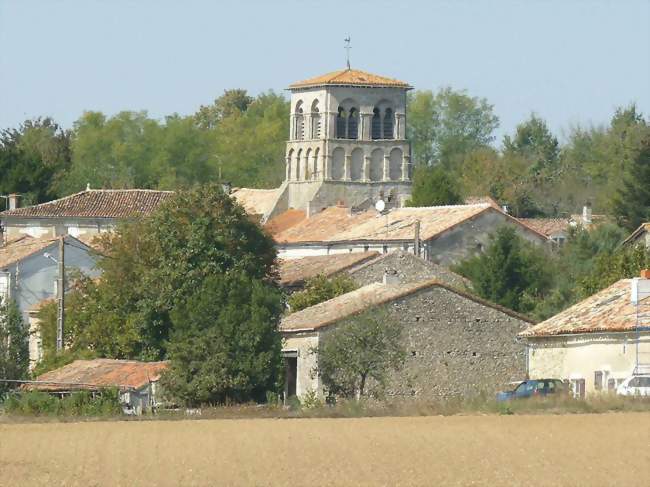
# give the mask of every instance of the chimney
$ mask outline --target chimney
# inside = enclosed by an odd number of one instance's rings
[[[643,279],[650,279],[650,269],[644,269],[640,271],[640,277]]]
[[[645,269],[640,271],[640,277],[635,278],[631,279],[631,300],[632,304],[636,305],[640,302],[650,297],[650,269]]]
[[[592,210],[591,205],[590,203],[586,203],[583,207],[582,219],[584,224],[591,224],[592,222]]]
[[[15,193],[11,193],[8,197],[9,210],[14,210],[18,208],[19,208],[19,201],[20,195]]]
[[[398,285],[400,282],[399,277],[396,270],[394,269],[386,268],[385,270],[384,268],[383,280],[383,284],[387,286]]]
[[[509,214],[509,209],[508,205],[503,205],[502,207],[502,211],[507,214]]]

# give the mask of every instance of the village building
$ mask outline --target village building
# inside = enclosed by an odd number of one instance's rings
[[[562,218],[518,218],[522,223],[545,235],[557,244],[562,245],[568,238],[573,228],[582,228],[586,230],[590,230],[605,222],[608,218],[604,215],[593,215],[591,205],[585,205],[581,214],[573,214],[568,217]]]
[[[622,245],[627,246],[633,246],[640,245],[646,248],[650,248],[650,223],[642,223],[636,230],[623,241]]]
[[[380,213],[373,209],[357,212],[338,206],[328,208],[308,218],[293,211],[290,221],[277,222],[272,218],[266,227],[276,241],[279,257],[288,259],[319,255],[374,251],[385,253],[403,250],[420,256],[426,260],[448,267],[483,251],[490,244],[490,235],[499,227],[505,225],[513,227],[522,238],[535,244],[550,245],[551,241],[544,235],[488,203],[479,204],[397,208]]]
[[[125,413],[138,415],[155,408],[161,403],[160,390],[158,384],[161,374],[168,367],[168,362],[143,362],[131,360],[95,359],[93,360],[77,360],[60,368],[45,373],[39,376],[32,382],[28,382],[23,386],[23,390],[32,390],[44,392],[62,397],[78,391],[88,391],[92,393],[98,393],[107,388],[117,388],[119,392],[119,400]]]
[[[636,373],[650,373],[650,305],[645,298],[637,303],[632,299],[635,289],[641,287],[650,290],[650,279],[623,279],[552,317],[518,334],[527,342],[528,365],[530,378],[556,378],[570,381],[575,395],[581,397],[599,392],[612,391],[625,379]]]
[[[394,274],[388,273],[382,282],[373,283],[346,294],[286,316],[281,322],[280,329],[283,336],[283,352],[286,368],[285,396],[296,395],[300,397],[312,391],[322,395],[324,391],[321,379],[316,373],[317,351],[332,330],[343,327],[358,315],[378,309],[386,311],[386,320],[394,320],[403,326],[403,341],[407,354],[404,368],[390,379],[386,394],[399,398],[441,398],[477,395],[482,392],[491,394],[509,382],[524,379],[526,372],[524,345],[515,337],[532,323],[528,318],[435,280],[402,284]]]
[[[36,238],[69,235],[76,237],[92,235],[114,230],[119,222],[148,215],[174,192],[137,189],[118,190],[86,189],[87,190],[52,201],[27,207],[19,207],[17,195],[11,195],[9,209],[0,214],[0,225],[6,241],[21,235],[29,235]]]

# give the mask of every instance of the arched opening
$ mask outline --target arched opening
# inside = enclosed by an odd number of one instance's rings
[[[371,158],[369,172],[369,177],[371,181],[379,181],[383,179],[383,164],[384,154],[381,149],[375,149],[371,154]]]
[[[351,108],[349,113],[348,122],[348,129],[347,138],[352,139],[358,139],[358,110],[355,108]]]
[[[402,154],[402,150],[398,148],[394,148],[390,153],[389,160],[389,178],[392,180],[397,180],[401,179]]]
[[[363,179],[363,163],[364,157],[363,150],[359,148],[352,150],[351,157],[350,179],[355,181]]]
[[[294,152],[292,148],[288,153],[287,158],[287,173],[286,177],[287,181],[292,180],[293,176],[295,173],[293,157]]]
[[[344,177],[344,172],[345,152],[343,148],[338,147],[333,150],[332,155],[332,159],[331,176],[333,180],[342,180]]]
[[[296,165],[295,180],[300,180],[302,175],[301,174],[301,165],[302,153],[302,149],[301,149],[297,151],[296,161]]]
[[[295,122],[294,133],[295,139],[300,140],[304,139],[304,116],[303,103],[302,101],[298,101],[295,108]]]
[[[320,154],[320,149],[316,148],[314,152],[313,161],[313,179],[323,179],[321,178],[322,172],[322,163],[319,156]]]
[[[311,132],[310,139],[316,139],[320,138],[321,134],[321,118],[318,104],[318,100],[314,100],[312,104],[311,113]]]
[[[312,160],[311,162],[311,157],[312,151],[310,147],[306,152],[305,158],[304,161],[304,180],[309,180],[313,178],[313,171],[312,167],[310,167]]]
[[[383,139],[393,139],[394,137],[393,131],[394,123],[394,116],[393,112],[391,108],[387,108],[384,115],[383,126]]]
[[[336,122],[336,138],[346,138],[347,120],[347,115],[345,110],[341,107],[339,107]]]
[[[382,128],[380,111],[377,107],[373,109],[373,114],[371,126],[371,138],[374,140],[381,139],[382,133]]]

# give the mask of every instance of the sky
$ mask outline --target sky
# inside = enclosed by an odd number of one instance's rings
[[[497,139],[510,132],[533,111],[547,120],[552,130],[562,139],[570,127],[607,124],[617,106],[635,102],[642,112],[650,116],[650,0],[586,1],[462,1],[354,0],[287,1],[237,0],[226,1],[168,0],[0,0],[0,128],[15,127],[27,118],[50,116],[67,128],[86,110],[98,110],[111,115],[123,110],[145,110],[158,119],[173,113],[190,114],[231,88],[244,88],[254,95],[267,90],[282,91],[292,82],[345,67],[344,37],[351,36],[351,67],[407,81],[420,91],[449,86],[489,100],[501,122]]]

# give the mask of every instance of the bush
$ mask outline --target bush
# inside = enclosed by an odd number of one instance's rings
[[[115,388],[101,389],[94,395],[88,391],[78,391],[62,398],[57,397],[44,392],[32,391],[9,395],[4,403],[4,409],[9,414],[29,416],[113,416],[121,414],[122,410],[119,400],[119,391]]]

